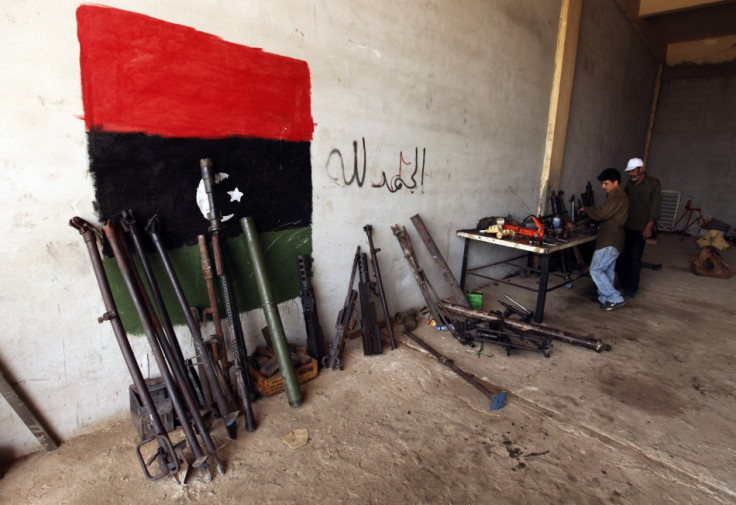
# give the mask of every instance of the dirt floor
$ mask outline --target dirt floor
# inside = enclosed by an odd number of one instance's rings
[[[62,505],[170,503],[233,504],[381,503],[506,504],[709,504],[736,503],[736,482],[734,475],[736,428],[736,314],[733,308],[735,280],[695,276],[688,268],[699,252],[694,239],[665,234],[646,249],[645,261],[663,264],[662,270],[644,269],[641,292],[618,311],[605,312],[589,300],[593,286],[588,277],[549,294],[544,325],[605,341],[613,350],[601,353],[557,341],[549,357],[526,350],[507,355],[500,346],[464,347],[446,333],[423,324],[414,332],[468,371],[508,392],[505,408],[490,411],[488,398],[407,339],[397,327],[398,349],[364,357],[360,339],[347,341],[343,371],[322,370],[317,378],[303,386],[304,405],[292,409],[283,394],[254,402],[258,428],[253,434],[240,430],[236,441],[227,439],[222,422],[216,419],[212,433],[226,472],[205,482],[198,470],[191,470],[184,486],[169,477],[153,482],[145,480],[135,456],[136,431],[128,418],[95,433],[67,441],[52,453],[40,452],[15,462],[0,480],[0,504]],[[497,300],[507,294],[532,308],[534,294],[504,285],[488,285],[484,290],[484,310],[498,310]],[[307,430],[308,442],[293,450],[283,439],[294,430]],[[736,252],[732,248],[722,253],[727,262],[736,267]]]

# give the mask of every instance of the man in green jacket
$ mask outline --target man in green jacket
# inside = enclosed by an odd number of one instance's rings
[[[643,254],[647,238],[651,238],[655,221],[660,217],[661,195],[661,186],[659,180],[646,174],[643,161],[637,157],[629,160],[625,172],[630,177],[624,189],[629,199],[629,213],[625,226],[625,244],[624,249],[617,262],[617,271],[621,288],[627,297],[633,297],[639,288]]]
[[[598,293],[598,299],[601,309],[610,311],[621,306],[625,303],[621,293],[614,288],[614,281],[616,261],[624,246],[624,224],[627,220],[629,205],[628,197],[620,186],[621,176],[619,171],[614,168],[607,168],[597,177],[607,195],[601,207],[582,207],[578,210],[579,214],[587,214],[589,218],[599,222],[599,229],[596,241],[596,247],[590,265],[590,274],[597,287]]]

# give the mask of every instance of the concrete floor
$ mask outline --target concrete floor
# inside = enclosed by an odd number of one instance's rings
[[[241,431],[236,441],[228,441],[219,420],[212,431],[227,472],[205,483],[194,471],[183,486],[170,479],[146,482],[134,456],[136,433],[127,419],[87,436],[64,442],[54,453],[38,453],[14,463],[0,481],[0,504],[182,503],[503,503],[549,504],[736,503],[736,366],[736,315],[733,309],[736,280],[694,276],[688,268],[700,251],[694,239],[665,234],[645,251],[645,261],[664,265],[661,270],[644,269],[641,292],[620,309],[606,313],[589,300],[592,282],[582,278],[571,288],[549,293],[544,325],[604,340],[613,350],[601,353],[557,341],[549,359],[528,350],[507,356],[499,346],[464,347],[447,334],[423,325],[415,332],[468,371],[510,392],[505,408],[489,412],[487,398],[399,334],[399,348],[376,356],[363,356],[359,338],[347,342],[344,371],[322,371],[316,379],[304,385],[305,405],[290,409],[283,395],[261,399],[254,404],[259,427],[252,435]],[[505,285],[484,288],[484,310],[500,309],[496,301],[507,294],[531,308],[534,294]],[[309,431],[308,444],[291,450],[281,438],[297,427]],[[729,265],[736,266],[734,248],[722,252]]]

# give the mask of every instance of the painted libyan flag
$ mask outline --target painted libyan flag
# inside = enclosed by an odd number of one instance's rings
[[[81,5],[77,11],[84,118],[99,220],[117,219],[122,211],[131,208],[142,226],[152,215],[159,215],[163,237],[191,304],[208,305],[201,273],[197,235],[206,234],[208,223],[197,200],[202,198],[200,159],[211,158],[218,179],[215,190],[217,208],[223,218],[223,236],[231,238],[226,242],[241,310],[261,305],[249,268],[246,246],[240,234],[239,218],[251,215],[259,231],[269,276],[278,302],[298,295],[297,254],[311,254],[312,193],[310,147],[314,125],[311,114],[309,69],[305,62],[225,41],[213,35],[132,12],[95,5]],[[116,299],[123,298],[124,285],[110,259],[105,262]],[[117,303],[128,332],[137,330],[132,305]],[[161,288],[167,286],[160,276]]]

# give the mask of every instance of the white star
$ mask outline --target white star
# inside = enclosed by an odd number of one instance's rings
[[[232,191],[230,191],[226,192],[230,195],[231,199],[230,202],[236,201],[240,203],[241,199],[244,195],[237,187]]]

